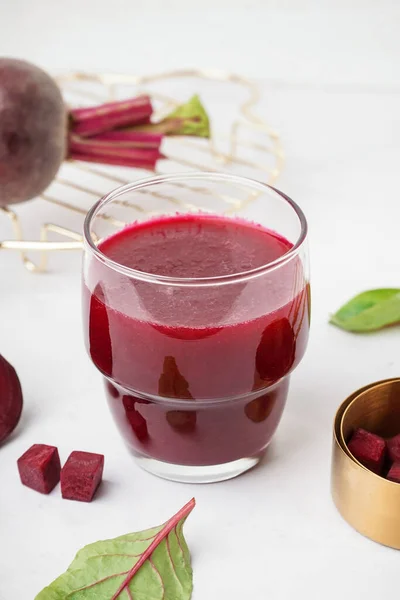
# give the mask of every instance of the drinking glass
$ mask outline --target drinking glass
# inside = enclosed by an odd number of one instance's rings
[[[231,478],[255,466],[264,454],[281,419],[288,393],[290,375],[303,357],[308,340],[310,308],[306,218],[300,208],[285,194],[263,183],[233,175],[210,173],[187,173],[154,177],[120,187],[99,200],[88,213],[84,226],[83,309],[85,343],[90,357],[104,378],[105,392],[112,415],[127,445],[141,467],[158,476],[182,482],[213,482]],[[201,247],[202,259],[190,275],[180,276],[177,256],[187,252],[183,240],[150,259],[160,265],[168,265],[169,274],[147,271],[146,265],[133,267],[118,246],[134,228],[151,226],[159,219],[177,219],[181,217],[196,225],[196,219],[211,219],[224,238],[218,248]],[[255,265],[249,249],[249,266],[238,272],[223,272],[223,265],[230,263],[235,246],[227,233],[228,229],[241,236],[245,228],[250,246],[262,231],[271,243],[287,244],[278,257]],[[112,256],[105,249],[110,238],[114,240]],[[195,264],[198,246],[190,246]],[[205,276],[200,269],[211,268]]]

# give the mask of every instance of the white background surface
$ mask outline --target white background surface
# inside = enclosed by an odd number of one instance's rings
[[[28,600],[66,568],[77,549],[85,543],[162,523],[194,494],[199,504],[187,524],[187,538],[192,551],[195,579],[194,600],[263,600],[359,598],[366,600],[393,596],[398,589],[399,553],[379,546],[359,536],[341,520],[330,500],[329,481],[332,418],[339,403],[353,390],[373,380],[399,375],[400,331],[395,329],[371,336],[351,336],[326,324],[330,313],[357,291],[378,286],[400,286],[399,197],[400,130],[399,103],[400,4],[396,1],[214,0],[109,1],[0,0],[0,55],[21,56],[55,71],[74,68],[147,73],[177,67],[214,66],[250,75],[262,83],[265,96],[260,111],[281,132],[288,162],[278,185],[301,205],[309,220],[313,279],[313,320],[309,351],[293,377],[289,403],[268,461],[252,473],[223,484],[200,487],[168,483],[141,472],[133,463],[111,422],[103,396],[100,378],[84,353],[81,337],[79,259],[73,255],[63,262],[63,271],[42,276],[30,276],[13,253],[0,253],[1,352],[17,367],[25,393],[25,412],[18,431],[0,451],[0,600]],[[57,492],[45,498],[19,485],[15,459],[34,442],[57,444],[64,460],[72,449],[99,451],[106,455],[105,483],[96,501],[89,505],[63,501]],[[0,219],[0,238],[9,237],[8,224]]]

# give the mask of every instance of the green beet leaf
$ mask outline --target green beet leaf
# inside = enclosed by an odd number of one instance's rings
[[[175,135],[190,135],[209,138],[210,136],[210,125],[208,116],[206,111],[202,104],[198,95],[194,95],[187,103],[181,105],[166,117],[162,122],[167,124],[169,123],[173,126],[171,133]]]
[[[193,585],[189,551],[182,531],[185,520],[196,505],[194,498],[162,526],[136,533],[127,534],[114,539],[93,543],[80,550],[66,572],[59,577],[37,595],[35,600],[156,600],[187,600],[191,598]]]
[[[194,95],[189,101],[179,106],[172,112],[160,121],[155,123],[151,123],[130,128],[133,131],[147,131],[153,133],[159,133],[164,135],[193,136],[206,138],[210,138],[210,123],[208,115],[198,95]]]
[[[378,330],[383,328],[400,322],[400,289],[394,288],[388,288],[386,289],[377,289],[364,292],[356,296],[338,310],[330,319],[330,323],[348,331],[357,332],[366,332]]]

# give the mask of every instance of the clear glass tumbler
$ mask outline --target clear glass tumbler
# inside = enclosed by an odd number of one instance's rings
[[[268,446],[281,418],[288,392],[290,374],[303,357],[308,339],[310,308],[306,220],[300,208],[284,194],[269,186],[246,178],[215,173],[190,173],[156,177],[120,187],[97,202],[87,215],[84,228],[85,246],[83,282],[83,306],[85,343],[92,361],[104,377],[105,389],[111,412],[126,442],[141,467],[161,477],[184,482],[214,482],[236,476],[257,464]]]

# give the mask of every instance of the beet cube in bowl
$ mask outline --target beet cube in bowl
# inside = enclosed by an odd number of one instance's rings
[[[387,478],[389,480],[398,483],[400,483],[400,462],[395,462],[391,467],[388,473]]]
[[[392,438],[387,441],[387,447],[389,456],[392,462],[400,462],[400,434],[399,434]]]
[[[61,489],[63,498],[73,500],[85,502],[90,502],[93,498],[96,491],[101,482],[104,465],[104,456],[99,454],[79,451],[73,451],[66,462],[61,471]]]
[[[360,428],[355,431],[347,445],[350,452],[358,461],[368,469],[377,474],[381,474],[385,458],[386,448],[386,443],[384,439],[377,435]]]
[[[60,480],[61,464],[57,447],[41,444],[35,444],[30,448],[18,459],[17,463],[21,481],[24,485],[34,490],[44,494],[50,493]]]

